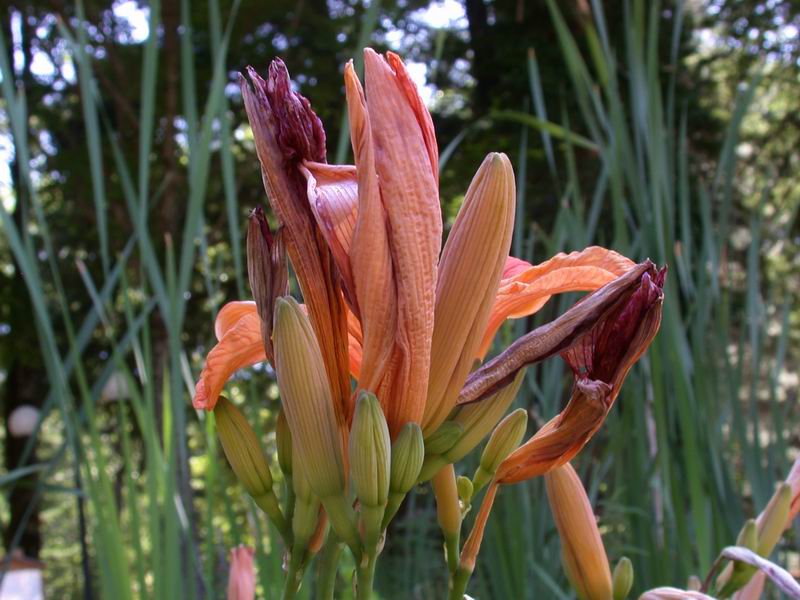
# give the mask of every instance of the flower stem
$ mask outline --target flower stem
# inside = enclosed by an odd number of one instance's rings
[[[317,600],[334,600],[335,587],[338,571],[339,559],[343,548],[343,544],[337,536],[331,531],[322,553],[317,561],[319,561],[316,586],[316,594],[315,596]]]
[[[302,560],[296,560],[293,556],[289,562],[287,573],[281,598],[283,600],[293,600],[298,592],[303,576],[303,571]]]
[[[257,497],[252,497],[257,506],[263,510],[267,515],[280,534],[287,546],[291,545],[292,537],[292,532],[288,522],[282,512],[276,495],[272,491]]]
[[[372,551],[369,555],[365,554],[364,557],[366,564],[362,564],[357,568],[356,591],[356,600],[371,600],[372,596],[375,570],[377,554]]]
[[[451,578],[450,592],[448,598],[450,600],[463,600],[465,595],[467,586],[473,572],[463,567],[459,567],[455,572]]]

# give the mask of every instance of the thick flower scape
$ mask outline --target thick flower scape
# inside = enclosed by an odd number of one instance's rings
[[[447,545],[452,573],[471,571],[491,504],[499,486],[547,473],[572,459],[603,423],[630,368],[647,348],[659,329],[665,272],[648,261],[638,264],[608,249],[594,247],[554,257],[536,266],[510,255],[516,193],[512,164],[504,154],[492,153],[480,164],[444,246],[438,186],[438,151],[432,120],[398,55],[364,52],[364,86],[349,63],[344,76],[354,165],[331,165],[326,162],[324,128],[305,98],[293,90],[284,63],[275,59],[265,80],[252,69],[240,81],[268,199],[280,227],[273,233],[261,208],[254,210],[248,234],[248,270],[254,301],[231,302],[220,311],[215,328],[218,343],[209,354],[195,391],[194,406],[213,411],[226,381],[236,370],[267,360],[275,365],[282,401],[282,461],[292,465],[285,477],[299,499],[316,499],[324,508],[318,523],[292,523],[296,544],[288,532],[290,579],[318,547],[328,522],[359,559],[358,587],[366,588],[385,527],[414,481],[435,480],[440,502],[455,503],[454,555]],[[459,505],[452,466],[491,432],[510,406],[527,365],[561,354],[576,376],[572,396],[564,410],[518,448],[526,419],[515,417],[513,444],[494,443],[482,466],[480,487],[490,481],[479,521],[458,562]],[[554,295],[568,292],[591,292],[558,319],[531,332],[476,370],[505,320],[533,315]],[[288,298],[287,256],[295,271],[304,305]],[[396,452],[407,452],[411,461],[399,460]],[[310,531],[316,531],[317,544],[308,543]]]

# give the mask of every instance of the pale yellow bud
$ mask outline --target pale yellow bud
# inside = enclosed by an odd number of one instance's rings
[[[613,600],[625,600],[630,592],[634,579],[634,571],[631,561],[626,557],[622,557],[618,562],[614,570],[612,579],[613,591]]]
[[[281,393],[281,401],[291,433],[293,447],[314,492],[323,501],[328,497],[343,494],[345,486],[341,441],[335,415],[331,391],[319,346],[308,319],[292,297],[282,297],[276,301],[273,340],[277,378]]]
[[[358,499],[361,504],[373,507],[385,505],[388,497],[390,478],[390,461],[391,445],[388,427],[379,402],[373,394],[362,391],[357,401],[350,434],[349,451],[351,479]]]
[[[458,476],[456,481],[459,499],[466,505],[468,506],[474,493],[474,488],[473,483],[467,476]]]
[[[226,457],[237,478],[251,496],[258,497],[272,491],[273,482],[266,458],[256,435],[244,416],[225,396],[220,396],[214,409],[217,431]]]
[[[463,433],[463,426],[453,421],[444,421],[439,427],[429,438],[425,439],[425,448],[426,454],[433,455],[441,455],[448,451],[457,441]]]
[[[758,527],[758,546],[757,553],[763,557],[769,556],[782,535],[791,509],[792,497],[792,487],[787,483],[783,482],[778,487],[766,507],[759,516],[757,521]]]
[[[392,445],[391,454],[391,467],[390,488],[392,493],[405,494],[411,489],[416,481],[423,462],[425,451],[421,428],[415,423],[410,422],[403,427]]]
[[[527,425],[527,412],[521,408],[514,411],[503,419],[495,429],[481,456],[480,464],[473,478],[473,484],[476,492],[481,489],[491,480],[500,464],[510,453],[518,447],[523,438]]]
[[[612,597],[612,579],[608,560],[592,508],[584,488],[576,472],[570,464],[566,464],[550,471],[545,476],[546,491],[553,516],[561,540],[562,560],[566,574],[579,598],[587,600],[607,600]]]

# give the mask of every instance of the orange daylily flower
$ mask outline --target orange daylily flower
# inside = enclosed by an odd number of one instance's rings
[[[284,64],[274,60],[266,82],[250,68],[249,83],[242,78],[243,94],[271,204],[282,225],[287,252],[295,269],[326,367],[340,427],[346,427],[353,408],[348,371],[357,381],[357,388],[373,391],[380,400],[393,436],[409,421],[419,423],[427,434],[435,430],[463,397],[462,387],[476,360],[484,357],[499,327],[506,319],[527,316],[539,310],[552,295],[573,291],[591,291],[611,283],[635,268],[634,263],[615,252],[597,247],[558,256],[536,266],[508,255],[513,227],[515,192],[512,166],[504,154],[489,154],[474,177],[441,256],[442,222],[438,196],[438,153],[432,121],[400,58],[390,52],[384,57],[366,49],[364,89],[350,64],[345,68],[345,84],[355,166],[326,164],[323,129],[307,100],[291,89]],[[253,304],[237,303],[220,311],[218,345],[212,348],[198,383],[194,403],[197,408],[211,409],[225,381],[235,370],[265,359],[260,319]]]

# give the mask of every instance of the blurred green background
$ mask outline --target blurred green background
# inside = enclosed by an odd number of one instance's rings
[[[721,547],[733,542],[744,519],[760,511],[797,453],[800,296],[800,179],[800,4],[790,0],[696,0],[687,2],[491,0],[108,1],[6,0],[0,14],[0,86],[0,433],[2,452],[0,516],[5,554],[17,549],[44,562],[47,598],[216,598],[224,596],[228,549],[241,542],[256,546],[261,596],[278,597],[281,553],[262,516],[243,494],[218,448],[212,421],[189,406],[195,379],[213,339],[213,317],[224,302],[250,296],[243,259],[245,217],[265,196],[235,74],[249,64],[261,71],[279,55],[326,125],[330,162],[350,161],[343,102],[342,65],[365,45],[402,54],[434,116],[441,156],[441,201],[448,226],[481,159],[489,150],[509,153],[517,172],[518,208],[513,253],[533,262],[595,243],[669,266],[663,326],[647,357],[634,369],[608,422],[574,463],[594,500],[611,563],[626,554],[635,564],[637,591],[662,584],[684,585],[690,574],[704,576]],[[540,481],[503,489],[491,519],[470,594],[478,598],[573,598],[560,566],[559,545]],[[411,494],[392,527],[376,583],[381,598],[441,598],[446,585],[444,561],[429,487]],[[277,389],[268,366],[239,374],[228,386],[272,451]],[[540,425],[564,405],[571,382],[559,360],[529,369],[518,401]],[[507,324],[498,347],[563,310],[575,297],[553,300],[535,319]],[[41,419],[32,435],[14,436],[8,426],[10,414],[25,404],[38,408]],[[800,570],[796,536],[790,532],[773,557],[794,572]],[[339,583],[342,598],[351,592],[346,568]],[[301,594],[313,593],[313,569]]]

